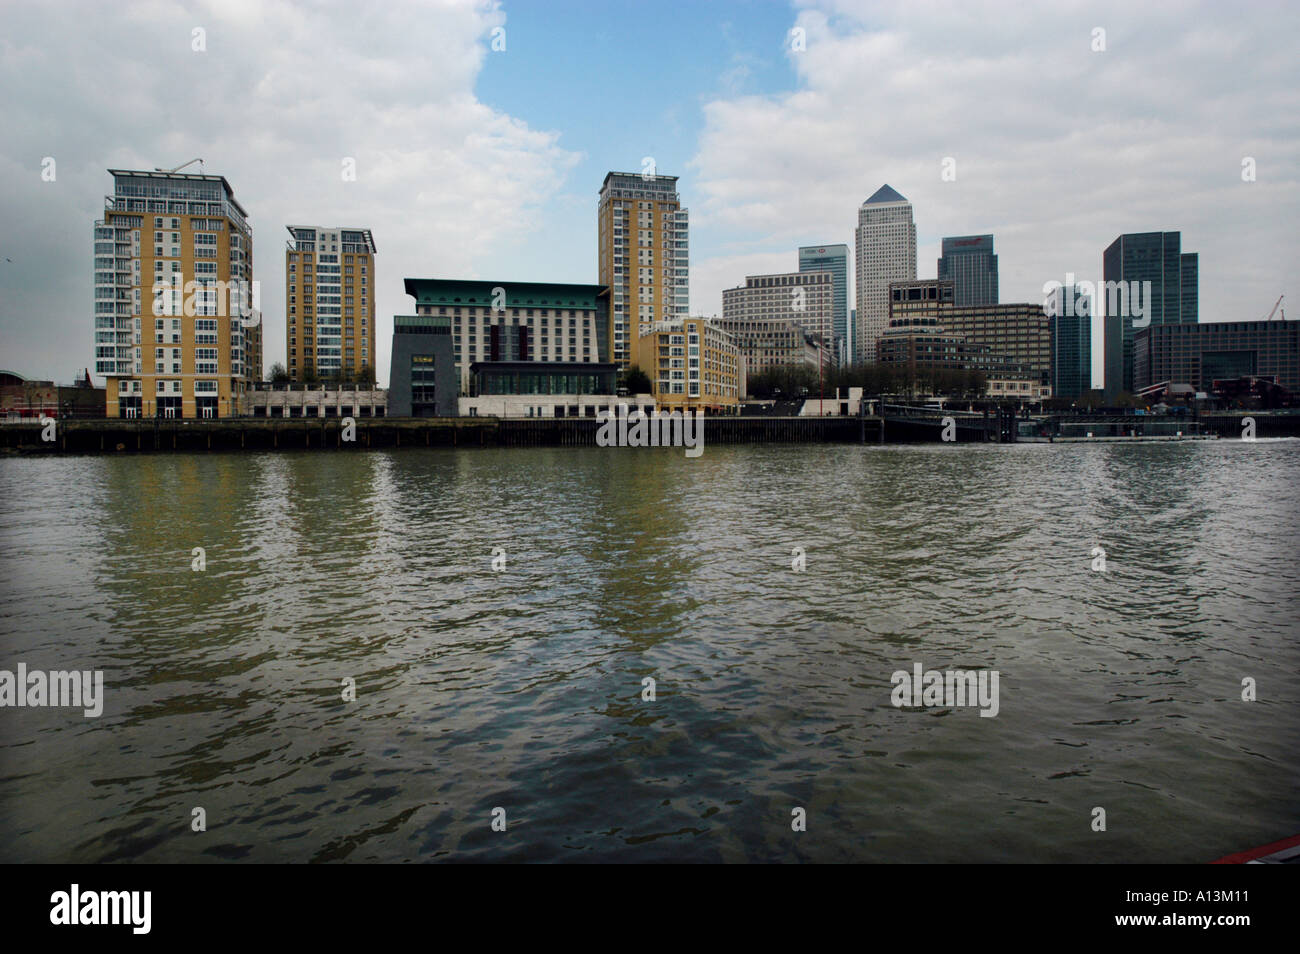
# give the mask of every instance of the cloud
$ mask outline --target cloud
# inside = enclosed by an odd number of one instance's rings
[[[34,5],[7,8],[0,46],[0,86],[7,90],[0,160],[0,205],[11,234],[0,269],[0,347],[21,374],[67,380],[92,360],[91,226],[113,184],[105,169],[171,167],[202,156],[206,173],[225,175],[253,225],[254,277],[262,283],[266,364],[285,358],[283,253],[287,224],[368,226],[377,244],[378,372],[386,380],[393,317],[413,308],[401,285],[407,276],[472,276],[480,256],[515,244],[542,224],[542,214],[579,156],[558,146],[558,132],[538,130],[475,99],[474,84],[492,60],[490,33],[506,19],[494,3],[410,3],[306,5],[219,0],[192,8],[158,1],[121,7]],[[57,181],[41,182],[43,156],[57,159]],[[356,182],[342,181],[342,161],[356,159]],[[204,30],[205,51],[193,50],[194,29]]]
[[[809,241],[852,243],[858,205],[884,182],[891,184],[913,202],[918,230],[918,275],[934,276],[941,236],[995,232],[1003,301],[1041,300],[1042,283],[1073,273],[1100,278],[1102,251],[1120,232],[1181,229],[1184,250],[1200,252],[1201,320],[1253,319],[1265,313],[1300,259],[1293,219],[1300,206],[1298,125],[1300,92],[1292,39],[1300,32],[1300,11],[1285,3],[1246,16],[1219,4],[1136,6],[1129,4],[929,4],[909,1],[895,4],[809,3],[792,20],[807,31],[806,52],[785,51],[796,77],[796,89],[779,95],[717,96],[704,105],[705,126],[692,167],[692,311],[708,314],[720,309],[721,291],[745,278],[719,267],[780,250],[785,271],[797,267],[796,245]],[[1248,155],[1258,162],[1258,181],[1242,182],[1241,162]],[[944,157],[956,159],[956,181],[940,180]],[[1092,52],[1094,28],[1105,29],[1106,51]]]

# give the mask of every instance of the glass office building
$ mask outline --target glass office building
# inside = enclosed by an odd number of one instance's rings
[[[954,302],[956,306],[991,305],[999,303],[998,266],[992,234],[975,236],[945,237],[942,241],[942,253],[937,264],[937,278],[952,280],[954,285]]]
[[[1103,257],[1104,288],[1098,289],[1095,306],[1104,312],[1105,393],[1109,401],[1122,393],[1135,391],[1133,344],[1135,334],[1142,327],[1198,323],[1198,254],[1181,252],[1181,232],[1149,232],[1122,234],[1105,250]],[[1128,299],[1128,308],[1124,309],[1125,292],[1115,292],[1121,282],[1130,291],[1135,283],[1150,282],[1150,298],[1143,294],[1140,320],[1132,297]],[[1134,320],[1143,322],[1135,328]]]

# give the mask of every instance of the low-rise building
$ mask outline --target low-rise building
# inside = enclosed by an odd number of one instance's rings
[[[639,352],[643,359],[653,355],[657,364],[651,369],[644,369],[651,379],[655,397],[659,406],[669,411],[703,408],[715,410],[734,410],[740,397],[743,361],[734,337],[708,318],[685,318],[655,323],[640,339]]]
[[[1015,303],[960,306],[955,304],[954,282],[946,278],[891,283],[889,290],[889,319],[933,317],[946,332],[961,337],[969,344],[985,346],[994,353],[1006,356],[1012,362],[1031,369],[1041,387],[1052,386],[1052,333],[1051,322],[1042,303]]]
[[[309,385],[289,384],[281,385],[259,384],[241,396],[238,407],[239,414],[246,417],[297,418],[330,417],[347,418],[383,417],[387,415],[387,391],[363,385]]]
[[[835,286],[833,273],[829,270],[748,276],[745,285],[723,290],[723,322],[784,320],[800,325],[807,334],[824,342],[831,354],[835,352],[834,305]]]
[[[11,420],[15,419],[49,417],[59,418],[74,417],[106,417],[106,388],[93,386],[88,369],[71,386],[59,385],[52,381],[28,379],[16,372],[0,370],[0,418]]]
[[[744,361],[745,381],[770,369],[795,365],[809,366],[815,371],[820,363],[824,371],[829,371],[835,363],[836,355],[834,348],[817,340],[798,324],[787,319],[771,318],[724,318],[717,324],[721,329],[731,334]]]
[[[1214,382],[1245,378],[1266,378],[1292,394],[1300,390],[1300,320],[1250,321],[1153,324],[1137,331],[1133,339],[1133,374],[1135,390],[1142,391],[1162,382],[1192,384],[1202,391],[1213,391]]]

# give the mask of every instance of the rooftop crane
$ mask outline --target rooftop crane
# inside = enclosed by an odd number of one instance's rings
[[[155,167],[154,171],[164,172],[170,174],[178,172],[196,162],[200,163],[200,171],[203,172],[203,160],[200,158],[195,158],[179,166],[172,169],[164,169]]]
[[[1284,298],[1284,294],[1279,296],[1272,309],[1264,321],[1270,321],[1277,312],[1279,306]],[[1283,319],[1285,315],[1283,310]]]

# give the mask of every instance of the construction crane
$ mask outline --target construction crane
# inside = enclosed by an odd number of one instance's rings
[[[1265,321],[1270,321],[1277,312],[1280,305],[1284,298],[1284,294],[1279,296],[1272,309],[1266,318],[1262,319]],[[1285,313],[1283,310],[1283,320],[1285,320]]]
[[[170,174],[178,172],[196,162],[200,164],[200,171],[202,174],[203,168],[203,160],[200,158],[195,158],[173,169],[164,169],[156,167],[154,171],[162,172]]]

